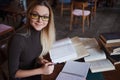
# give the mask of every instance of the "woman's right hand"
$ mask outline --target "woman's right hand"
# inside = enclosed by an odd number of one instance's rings
[[[54,64],[52,62],[48,62],[44,64],[41,68],[42,74],[47,75],[51,74],[52,73],[53,73],[54,68]]]

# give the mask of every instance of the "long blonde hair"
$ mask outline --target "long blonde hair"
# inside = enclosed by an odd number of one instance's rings
[[[42,51],[39,57],[40,57],[47,54],[49,51],[52,45],[55,40],[55,31],[54,22],[54,18],[51,6],[50,6],[46,0],[33,0],[33,1],[29,6],[27,12],[27,22],[26,26],[29,27],[30,25],[30,23],[29,16],[32,10],[38,5],[46,6],[49,10],[50,14],[50,18],[48,23],[46,27],[41,30],[41,35],[40,36],[42,48]]]

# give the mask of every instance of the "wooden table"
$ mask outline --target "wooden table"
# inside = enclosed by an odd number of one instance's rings
[[[119,77],[120,73],[120,64],[119,64],[115,66],[116,68],[116,70],[111,71],[101,72],[101,73],[103,76],[104,80],[120,80],[120,75]],[[56,64],[55,67],[54,72],[50,75],[42,75],[42,80],[55,80],[58,75],[64,66],[64,63],[60,64]],[[93,73],[93,75],[94,75],[94,74]],[[96,79],[95,78],[95,80],[96,80]]]
[[[52,74],[50,75],[42,75],[42,80],[55,80],[58,75],[64,66],[64,63],[60,64],[56,64],[55,67],[55,68]]]

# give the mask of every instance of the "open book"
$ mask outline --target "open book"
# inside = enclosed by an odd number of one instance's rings
[[[96,72],[100,72],[112,70],[115,70],[115,68],[113,64],[111,63],[109,59],[107,59],[104,51],[97,47],[89,49],[88,50],[88,51],[90,55],[84,58],[85,62],[89,62],[91,64],[90,67],[91,72],[95,73]]]
[[[50,57],[53,63],[59,63],[67,61],[73,59],[77,57],[77,54],[75,49],[70,38],[65,38],[60,40],[59,40],[55,42],[52,48],[49,52],[50,53]]]
[[[89,55],[88,51],[87,50],[79,38],[79,37],[76,36],[76,37],[71,38],[71,40],[74,46],[77,53],[77,57],[72,60],[76,60],[84,57]]]
[[[53,63],[59,63],[64,62],[70,60],[76,60],[84,57],[89,55],[89,54],[82,43],[81,42],[79,38],[80,37],[72,37],[74,38],[69,39],[71,38],[66,38],[59,40],[55,42],[52,48],[49,52],[50,52],[50,56]]]
[[[82,42],[86,49],[97,47],[99,47],[97,40],[94,38],[80,38],[82,37],[79,38],[81,42]]]
[[[86,80],[84,79],[88,76],[87,75],[89,68],[90,64],[89,63],[81,62],[73,61],[70,61],[66,62],[66,63],[62,70],[57,77],[56,80]]]

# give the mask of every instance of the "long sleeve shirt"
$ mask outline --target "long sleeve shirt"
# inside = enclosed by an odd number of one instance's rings
[[[27,70],[35,68],[36,59],[36,57],[37,59],[40,54],[42,50],[41,44],[40,41],[40,31],[36,31],[35,29],[31,28],[27,31],[27,29],[23,29],[20,33],[17,33],[15,34],[10,42],[9,51],[8,49],[9,53],[9,64],[10,80],[18,80],[16,79],[15,79],[15,75],[17,70],[21,69],[23,70]],[[27,77],[29,78],[19,79],[22,80],[33,80],[32,77]],[[37,80],[36,78],[35,80]]]

